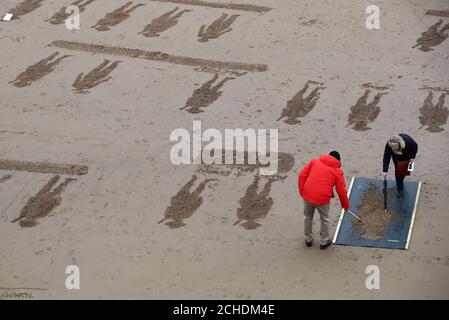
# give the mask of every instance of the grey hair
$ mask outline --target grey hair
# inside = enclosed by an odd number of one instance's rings
[[[388,142],[389,146],[392,147],[394,145],[399,145],[401,150],[405,148],[405,142],[403,138],[398,134],[393,134],[395,135],[391,136]]]

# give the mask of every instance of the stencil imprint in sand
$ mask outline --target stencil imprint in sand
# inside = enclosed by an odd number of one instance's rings
[[[424,102],[423,106],[420,109],[420,114],[419,118],[421,126],[420,129],[427,126],[426,130],[434,133],[444,131],[444,129],[440,127],[446,124],[449,114],[449,109],[444,106],[445,102],[446,93],[441,93],[438,100],[436,104],[433,103],[433,92],[430,90],[428,95]]]
[[[380,92],[376,94],[373,100],[369,104],[367,101],[370,91],[369,89],[366,89],[364,94],[358,99],[355,105],[351,107],[351,112],[348,116],[348,123],[346,127],[352,126],[353,129],[357,131],[366,131],[370,129],[367,124],[374,122],[380,113],[381,109],[378,105],[382,96],[387,93]]]
[[[112,78],[109,74],[116,68],[121,61],[116,61],[109,65],[110,61],[105,58],[104,62],[85,75],[81,72],[73,83],[74,91],[78,93],[87,93],[89,88],[91,89],[97,86],[101,83],[106,82]]]
[[[105,31],[110,30],[110,27],[116,26],[130,17],[130,13],[139,7],[144,6],[144,4],[139,4],[129,7],[134,3],[131,1],[111,12],[106,14],[106,16],[98,21],[96,25],[92,27],[99,31]]]
[[[216,20],[210,25],[206,27],[206,25],[201,25],[198,35],[199,39],[197,40],[200,42],[206,42],[211,39],[215,39],[228,32],[232,30],[230,27],[235,20],[236,20],[239,15],[233,15],[228,18],[228,14],[222,14],[222,16]]]
[[[265,218],[271,209],[273,204],[273,199],[269,196],[273,182],[286,178],[286,176],[282,178],[263,178],[257,175],[254,179],[252,183],[247,189],[244,196],[239,201],[240,206],[237,210],[237,216],[238,220],[233,224],[236,225],[244,220],[246,221],[241,224],[245,229],[250,230],[257,228],[262,225],[256,221]],[[262,190],[258,193],[260,182],[260,180],[265,181]]]
[[[193,114],[205,112],[201,109],[208,107],[214,102],[222,95],[223,91],[219,91],[228,80],[236,79],[232,77],[227,77],[222,80],[215,85],[214,84],[218,79],[218,73],[213,78],[205,83],[198,89],[194,90],[193,94],[187,101],[184,107],[180,108],[180,110],[186,109],[186,111]]]
[[[8,83],[13,84],[17,87],[21,87],[30,86],[34,82],[42,78],[51,73],[60,62],[64,59],[71,56],[69,55],[65,55],[58,58],[52,61],[59,53],[58,51],[50,56],[41,60],[35,64],[30,66],[23,72],[18,75],[14,81]]]
[[[225,164],[225,154],[226,150],[223,149],[219,151],[222,156],[222,164],[201,164],[196,172],[211,175],[228,176],[232,174],[238,177],[244,174],[249,173],[253,173],[258,170],[262,167],[267,167],[270,165],[261,165],[260,163],[254,164],[248,164],[249,154],[246,150],[244,153],[244,158],[245,164]],[[270,176],[273,179],[280,179],[284,178],[287,173],[293,169],[295,161],[293,154],[286,153],[280,152],[282,153],[278,153],[278,170],[276,175]],[[233,163],[236,163],[236,156],[237,154],[235,150],[233,150]],[[215,150],[211,154],[213,157]]]
[[[33,172],[42,173],[63,174],[70,175],[83,175],[87,174],[88,170],[88,166],[82,166],[70,164],[60,164],[37,162],[32,162],[0,159],[0,170],[19,171]]]
[[[3,183],[12,178],[12,175],[6,175],[0,178],[0,183]]]
[[[147,37],[159,37],[161,33],[176,25],[178,22],[178,20],[184,13],[192,11],[190,10],[182,10],[176,13],[179,8],[178,7],[162,15],[155,19],[153,19],[151,23],[146,26],[143,31],[137,34],[142,34]]]
[[[426,13],[426,15],[429,15],[443,17],[449,17],[449,10],[428,10]]]
[[[421,37],[417,39],[416,44],[413,48],[417,47],[421,50],[425,52],[435,50],[431,47],[439,46],[443,41],[447,39],[449,35],[449,23],[445,24],[440,30],[437,29],[442,25],[443,21],[441,18],[437,23],[433,25],[426,31],[421,33]]]
[[[251,11],[259,13],[267,12],[273,9],[272,8],[261,6],[249,4],[231,3],[215,2],[196,0],[152,0],[150,1],[182,4],[200,6],[215,8],[227,9],[234,10]]]
[[[65,181],[55,188],[54,188],[61,176],[57,175],[52,177],[46,185],[34,196],[30,198],[22,209],[18,218],[12,221],[14,223],[18,221],[21,227],[32,227],[37,225],[37,219],[47,216],[53,209],[59,206],[62,200],[61,194],[69,183],[77,179],[66,178]]]
[[[47,21],[55,25],[62,24],[67,20],[67,18],[71,16],[71,13],[66,13],[66,7],[67,6],[63,7],[57,12],[49,19]],[[70,4],[69,6],[77,6],[79,10],[80,13],[84,12],[87,6],[96,0],[77,0]]]
[[[302,122],[298,118],[305,117],[308,113],[312,111],[320,97],[320,90],[327,88],[323,86],[323,84],[318,82],[312,81],[307,81],[303,89],[300,90],[292,99],[287,102],[287,104],[282,111],[281,116],[276,120],[278,121],[284,118],[288,118],[283,121],[287,124],[292,125]],[[308,96],[304,98],[304,96],[310,85],[314,85],[316,86]]]
[[[190,218],[197,210],[201,206],[203,199],[200,195],[204,190],[207,184],[212,181],[216,181],[216,179],[206,179],[198,185],[198,186],[192,193],[190,190],[193,186],[195,182],[198,178],[196,175],[193,175],[189,182],[186,183],[175,196],[171,198],[170,205],[166,209],[164,214],[165,218],[158,222],[159,224],[163,222],[168,219],[171,221],[164,223],[172,229],[181,227],[186,225],[183,220]]]
[[[50,46],[72,50],[94,53],[101,53],[111,55],[157,61],[203,68],[219,69],[224,70],[237,70],[254,72],[256,71],[263,72],[268,70],[268,66],[263,64],[254,64],[235,62],[229,62],[214,60],[188,57],[171,55],[160,51],[146,51],[138,49],[134,49],[108,46],[90,44],[60,40],[51,43]]]
[[[352,223],[357,227],[356,232],[360,234],[361,237],[370,240],[377,240],[381,238],[390,223],[398,214],[391,209],[390,209],[385,212],[383,205],[383,192],[375,185],[371,185],[366,191],[360,205],[357,209],[357,214],[361,220],[353,219]],[[391,203],[395,193],[395,189],[388,189],[387,193],[388,203]]]
[[[24,0],[23,2],[19,3],[16,7],[12,9],[11,13],[13,14],[13,19],[27,14],[35,10],[41,6],[43,1],[44,0]]]

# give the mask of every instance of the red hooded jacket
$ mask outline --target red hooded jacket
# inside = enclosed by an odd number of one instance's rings
[[[313,159],[303,168],[298,177],[298,186],[300,195],[307,201],[316,205],[325,205],[329,203],[330,199],[334,197],[333,189],[336,185],[336,190],[340,200],[342,208],[349,209],[349,204],[344,176],[340,161],[329,155],[324,155],[319,158]]]

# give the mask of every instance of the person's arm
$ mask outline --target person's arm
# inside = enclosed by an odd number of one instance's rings
[[[305,183],[310,173],[311,168],[313,163],[313,160],[306,165],[305,165],[298,176],[298,186],[300,195],[302,196]]]
[[[383,158],[383,172],[384,174],[388,172],[389,166],[390,161],[392,156],[392,151],[390,147],[387,142],[387,145],[386,143],[385,148]]]
[[[413,161],[416,157],[416,155],[418,151],[418,145],[415,140],[411,139],[409,140],[411,141],[407,142],[407,148],[409,148],[410,156]]]
[[[336,190],[340,200],[341,206],[346,210],[350,209],[349,208],[349,201],[348,199],[346,185],[343,171],[338,169],[336,179]]]

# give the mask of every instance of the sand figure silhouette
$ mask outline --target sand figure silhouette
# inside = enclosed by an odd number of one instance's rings
[[[130,7],[133,3],[131,0],[130,2],[111,12],[106,14],[106,16],[98,21],[96,25],[92,27],[99,31],[105,31],[110,30],[110,27],[115,26],[119,24],[130,17],[130,13],[139,7],[144,6],[144,4],[138,4]]]
[[[182,10],[177,13],[175,12],[180,8],[176,7],[176,8],[162,15],[155,19],[153,19],[151,23],[146,26],[143,31],[138,33],[143,35],[146,37],[159,37],[161,33],[176,25],[178,23],[178,19],[185,13],[193,10]]]
[[[57,175],[54,175],[49,181],[36,195],[30,198],[22,209],[18,218],[12,221],[12,223],[19,221],[19,225],[22,227],[32,227],[37,225],[37,219],[47,216],[53,209],[60,205],[62,199],[61,195],[68,184],[77,179],[68,178],[58,186],[54,188],[61,176]]]
[[[66,19],[71,16],[71,13],[66,13],[66,8],[68,7],[62,7],[59,11],[54,14],[50,19],[46,20],[52,24],[56,25],[65,23]],[[79,10],[80,13],[84,12],[87,6],[96,0],[77,0],[70,4],[69,6],[77,6]]]
[[[183,220],[190,218],[203,203],[203,199],[200,195],[204,190],[207,184],[212,181],[216,181],[216,179],[206,179],[198,185],[198,186],[194,191],[190,191],[198,177],[195,175],[193,175],[189,182],[186,183],[175,196],[171,198],[170,205],[165,209],[164,219],[158,222],[159,224],[163,222],[168,219],[171,221],[164,223],[172,229],[181,227],[186,225]]]
[[[3,183],[12,178],[12,175],[6,175],[0,178],[0,183]]]
[[[215,85],[213,85],[218,78],[218,73],[213,78],[205,83],[198,89],[194,90],[193,94],[187,101],[185,106],[179,109],[181,110],[186,109],[187,112],[194,114],[204,112],[202,109],[207,107],[217,100],[222,94],[223,92],[218,90],[228,81],[236,78],[231,77],[227,77],[222,80]]]
[[[34,82],[42,78],[52,72],[55,68],[61,61],[67,57],[70,57],[70,55],[65,55],[60,57],[53,61],[52,61],[60,52],[56,52],[48,57],[41,60],[35,64],[30,66],[23,72],[18,75],[14,81],[8,82],[13,84],[17,87],[21,87],[30,86]]]
[[[212,39],[215,39],[228,32],[229,32],[233,29],[229,27],[232,25],[239,15],[231,15],[229,18],[227,14],[222,14],[222,16],[216,20],[209,26],[203,25],[200,28],[198,35],[199,39],[197,40],[200,42],[206,42]]]
[[[16,5],[18,6],[14,7],[11,12],[13,15],[13,19],[19,19],[19,17],[27,14],[35,10],[41,6],[43,1],[44,0],[26,0]]]
[[[429,90],[429,93],[425,100],[423,105],[420,109],[420,114],[419,118],[421,126],[420,129],[427,126],[426,130],[433,133],[445,131],[441,126],[446,125],[449,114],[449,109],[444,106],[446,93],[441,93],[437,103],[434,106],[433,99],[433,92]]]
[[[271,191],[272,183],[279,179],[268,179],[265,183],[261,192],[258,194],[258,188],[260,183],[261,177],[256,175],[253,181],[246,191],[244,196],[239,201],[240,206],[237,210],[237,216],[238,220],[233,224],[236,225],[245,220],[241,225],[248,230],[259,228],[258,227],[262,225],[256,221],[265,218],[271,209],[273,203],[273,199],[269,195]]]
[[[352,126],[353,129],[357,131],[366,131],[370,129],[367,124],[374,122],[380,113],[381,109],[378,105],[382,96],[386,94],[381,92],[376,94],[373,100],[368,103],[367,100],[370,92],[371,91],[367,89],[363,95],[358,99],[355,105],[351,107],[351,112],[348,116],[348,123],[346,127]]]
[[[302,122],[297,118],[305,117],[308,113],[312,111],[320,97],[320,90],[325,89],[325,87],[321,86],[323,84],[316,82],[312,81],[308,81],[305,85],[292,99],[288,101],[286,107],[282,111],[281,116],[276,120],[278,121],[284,118],[288,118],[284,122],[289,125],[293,125]],[[311,84],[318,85],[307,97],[303,97]]]
[[[417,39],[416,44],[413,48],[418,47],[422,51],[426,52],[428,51],[435,50],[431,47],[439,46],[443,41],[447,39],[449,35],[449,23],[445,24],[440,30],[437,29],[442,25],[443,21],[441,18],[437,23],[433,25],[425,32],[421,33],[421,37]]]
[[[73,84],[74,91],[78,93],[87,93],[89,89],[93,88],[104,82],[106,82],[112,78],[109,74],[116,68],[121,61],[116,61],[109,65],[110,61],[106,59],[98,66],[85,75],[82,73],[79,74]]]

